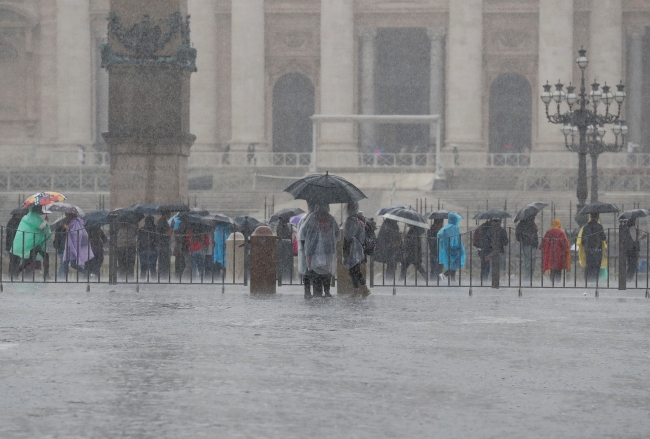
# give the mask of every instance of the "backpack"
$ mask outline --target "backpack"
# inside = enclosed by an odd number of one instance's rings
[[[363,221],[365,232],[365,238],[363,243],[364,255],[372,255],[374,252],[376,247],[377,241],[376,235],[374,230],[367,222]]]

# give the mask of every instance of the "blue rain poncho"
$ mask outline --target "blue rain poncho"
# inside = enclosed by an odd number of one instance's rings
[[[457,270],[463,267],[465,263],[465,249],[462,242],[461,232],[458,225],[462,217],[454,212],[450,212],[448,216],[448,224],[437,233],[439,258],[439,263],[444,265],[444,270]]]
[[[226,223],[218,223],[214,231],[214,247],[213,254],[215,263],[219,263],[222,267],[226,267],[226,257],[225,253],[226,239],[230,236],[231,232],[230,224]]]

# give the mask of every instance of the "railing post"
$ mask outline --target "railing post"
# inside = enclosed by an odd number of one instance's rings
[[[627,220],[623,219],[619,219],[619,230],[618,239],[619,253],[618,276],[618,290],[626,290],[627,276],[627,240],[622,237],[626,236],[629,232],[629,228]]]

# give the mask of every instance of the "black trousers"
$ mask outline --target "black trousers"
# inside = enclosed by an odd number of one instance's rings
[[[313,286],[314,293],[313,294],[315,297],[322,296],[323,292],[328,293],[330,292],[331,280],[331,274],[323,275],[314,273],[310,275],[311,279],[311,283]]]
[[[586,252],[586,256],[585,279],[588,281],[597,281],[600,272],[600,268],[602,260],[602,251],[598,250],[599,251],[588,250]]]
[[[124,277],[128,279],[135,279],[134,274],[134,270],[136,258],[136,247],[117,247],[117,262],[118,274],[120,277]]]
[[[170,251],[168,247],[158,247],[158,269],[160,276],[161,280],[168,280],[170,270],[171,260],[171,256]]]
[[[100,271],[103,264],[104,258],[103,252],[99,253],[94,254],[94,258],[90,260],[86,263],[86,267],[91,275],[92,274],[98,277],[100,276]]]
[[[21,258],[11,253],[9,255],[9,274],[10,278],[14,278],[17,276],[21,260]]]
[[[349,268],[349,273],[352,281],[353,287],[354,289],[358,289],[360,285],[365,285],[366,283],[365,279],[361,271],[361,263]]]
[[[17,273],[24,270],[30,270],[30,267],[36,262],[38,254],[42,256],[42,260],[44,277],[48,278],[49,274],[49,254],[43,250],[40,246],[38,246],[31,250],[30,253],[29,258],[25,259],[20,265],[17,270]]]

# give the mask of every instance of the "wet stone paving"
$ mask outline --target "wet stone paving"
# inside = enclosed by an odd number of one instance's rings
[[[280,288],[281,294],[265,298],[251,297],[244,286],[229,286],[223,295],[220,287],[182,286],[119,286],[97,285],[87,294],[84,285],[5,284],[0,299],[0,438],[294,438],[317,437],[368,438],[513,438],[536,437],[587,438],[647,438],[650,434],[650,300],[644,298],[644,291],[603,291],[598,299],[579,290],[526,290],[520,299],[516,289],[476,289],[470,298],[467,289],[401,288],[394,297],[391,290],[376,288],[366,301],[339,297],[305,301],[298,286]]]

